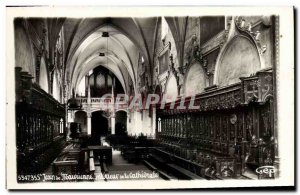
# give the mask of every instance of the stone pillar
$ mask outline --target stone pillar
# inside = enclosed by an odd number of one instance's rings
[[[87,94],[88,92],[87,97],[87,136],[90,137],[91,135],[91,116],[92,114],[90,110],[91,110],[91,102],[90,87],[90,78],[88,75],[87,80]]]
[[[155,104],[152,108],[152,113],[153,111],[152,116],[152,130],[151,134],[154,138],[156,135],[155,136],[156,130],[156,106]]]
[[[91,117],[92,113],[87,113],[87,136],[89,136],[90,138],[91,134]]]
[[[89,96],[88,95],[89,79],[88,73],[85,77],[85,97]]]
[[[115,117],[114,113],[111,117],[111,134],[114,135],[115,133]]]
[[[88,100],[87,101],[89,105],[91,103],[91,99],[90,88],[90,80],[88,76],[87,86],[88,84],[87,88],[88,88],[87,92],[88,90],[87,98],[88,96]]]
[[[64,122],[63,126],[64,124],[63,131],[64,137],[67,138],[68,130],[68,121],[69,123],[68,118],[68,113],[69,113],[68,109],[67,98],[63,99],[65,100],[65,118]],[[64,90],[66,90],[65,88]]]
[[[115,80],[113,77],[112,87],[111,91],[112,90],[111,98],[112,98],[111,102],[112,106],[111,111],[111,134],[114,135],[115,133],[115,108],[114,93],[114,88]]]
[[[130,119],[131,121],[130,116],[130,112],[128,109],[127,116],[127,120],[126,124],[127,134],[129,135],[131,128],[131,124],[130,121],[131,123]]]

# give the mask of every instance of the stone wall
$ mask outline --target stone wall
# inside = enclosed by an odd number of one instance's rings
[[[15,24],[15,44],[14,42],[15,48],[15,66],[22,67],[22,70],[25,71],[29,72],[34,78],[35,76],[35,63],[33,58],[34,56],[31,43],[29,38],[23,26],[22,28],[21,22],[16,21]]]
[[[203,43],[204,43],[223,30],[224,30],[225,26],[225,17],[223,16],[207,16],[205,17],[201,17],[200,20],[200,42]]]
[[[170,59],[164,64],[159,64],[159,57],[163,52],[164,50],[168,49],[169,55],[170,56],[172,55],[173,58],[174,68],[177,69],[179,65],[178,58],[178,52],[175,45],[175,41],[173,37],[173,35],[169,27],[168,31],[164,39],[162,39],[161,34],[162,29],[161,24],[161,22],[158,23],[157,31],[157,35],[155,47],[154,66],[153,73],[154,77],[153,79],[155,84],[161,85],[162,87],[163,92],[165,92],[167,79],[168,73],[166,72],[159,72],[159,66],[166,66],[163,69],[169,70],[169,66],[171,63]],[[165,48],[168,47],[170,48]]]
[[[195,95],[204,91],[204,88],[207,87],[207,81],[206,76],[203,70],[203,69],[199,63],[195,63],[191,65],[187,73],[186,72],[185,89],[184,87],[185,92],[185,96],[190,96]]]
[[[15,66],[22,67],[22,70],[27,71],[34,77],[33,81],[41,87],[45,91],[51,95],[55,94],[55,99],[61,102],[63,100],[61,91],[61,87],[63,84],[62,76],[63,72],[62,71],[63,67],[62,60],[58,59],[57,48],[55,47],[62,47],[60,44],[53,47],[49,45],[49,40],[53,35],[49,32],[47,20],[40,18],[31,19],[17,18],[14,22],[14,29],[15,61]],[[52,40],[55,45],[56,41]],[[59,65],[58,62],[62,62]]]
[[[210,16],[208,17],[190,17],[187,19],[184,48],[182,69],[183,67],[183,81],[179,76],[179,84],[196,91],[195,93],[201,92],[202,88],[216,85],[219,87],[230,85],[239,82],[239,77],[249,76],[259,70],[272,67],[273,61],[274,43],[273,45],[274,35],[274,30],[272,27],[272,16],[254,16],[252,17],[242,16],[245,25],[242,29],[238,26],[236,21],[239,17]],[[192,73],[190,72],[191,66],[196,63],[202,68],[203,73],[200,77],[200,69]],[[196,46],[200,48],[201,55],[195,56]],[[188,95],[186,88],[183,94]],[[234,40],[238,36],[245,37]],[[200,87],[200,83],[204,83],[204,87]]]
[[[260,67],[260,61],[258,52],[255,46],[248,38],[240,36],[235,37],[237,38],[232,39],[230,43],[227,47],[223,54],[223,56],[220,60],[220,63],[218,73],[218,80],[217,84],[221,87],[240,82],[240,77],[246,77],[251,75],[249,74],[255,73]]]
[[[49,86],[48,75],[48,71],[46,61],[44,57],[41,58],[40,66],[39,83],[40,87],[45,91],[48,93],[49,93]]]

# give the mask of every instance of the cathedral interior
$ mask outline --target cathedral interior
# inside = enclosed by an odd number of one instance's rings
[[[265,176],[256,172],[257,168],[264,166],[280,166],[277,147],[275,81],[273,73],[278,62],[278,16],[210,16],[188,17],[156,17],[136,18],[125,17],[89,18],[15,18],[14,23],[16,114],[16,131],[17,175],[40,174],[65,175],[90,175],[92,181],[106,181],[115,179],[111,176],[115,173],[141,172],[150,173],[155,172],[160,180],[188,180],[261,179]],[[139,95],[144,102],[150,94],[155,94],[161,99],[149,107],[133,108],[125,101],[117,103],[116,99],[120,93],[130,98]],[[196,105],[196,109],[177,109],[192,102]],[[21,178],[17,178],[19,183],[25,181]]]

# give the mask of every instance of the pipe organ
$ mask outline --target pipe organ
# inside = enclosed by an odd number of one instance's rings
[[[40,173],[45,170],[60,152],[64,144],[64,132],[62,131],[65,119],[65,107],[57,101],[51,96],[40,88],[37,84],[32,84],[32,76],[26,72],[23,72],[20,67],[16,67],[15,71],[16,81],[16,136],[17,158],[17,170],[18,174],[33,174]]]
[[[255,75],[245,78],[240,78],[242,82],[226,87],[217,89],[216,87],[208,89],[204,92],[195,97],[195,104],[200,109],[187,109],[190,103],[190,99],[185,100],[186,109],[177,109],[180,103],[178,99],[175,103],[174,109],[168,109],[172,103],[167,104],[165,109],[161,110],[157,109],[157,115],[158,139],[160,144],[171,156],[186,159],[187,161],[183,166],[193,172],[194,168],[191,165],[196,163],[203,168],[197,174],[207,178],[215,179],[230,178],[235,178],[243,176],[259,167],[268,165],[275,166],[276,144],[276,135],[274,132],[274,118],[272,110],[274,106],[273,95],[273,80],[272,69],[257,72]]]

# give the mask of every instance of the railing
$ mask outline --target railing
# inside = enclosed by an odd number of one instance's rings
[[[75,99],[83,106],[83,108],[91,107],[99,109],[104,109],[102,110],[110,109],[113,107],[115,107],[115,109],[127,109],[128,107],[127,103],[125,103],[122,99],[118,100],[121,102],[114,102],[113,104],[113,99],[111,98],[90,98],[90,103],[88,102],[88,98],[84,97],[80,97]]]
[[[112,98],[90,98],[91,100],[92,105],[94,103],[105,103],[107,104],[112,103]],[[88,103],[88,98],[76,98],[76,99],[79,103],[86,104]]]

